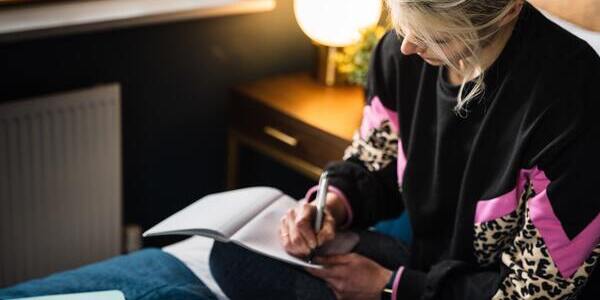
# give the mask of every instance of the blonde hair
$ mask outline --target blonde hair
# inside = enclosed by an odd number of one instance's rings
[[[463,79],[457,97],[457,104],[454,108],[455,113],[464,117],[468,111],[465,106],[468,102],[484,92],[485,88],[484,80],[484,70],[482,66],[481,51],[492,42],[501,28],[499,24],[503,17],[507,15],[517,0],[386,0],[387,5],[393,26],[398,34],[405,36],[404,30],[409,31],[418,41],[410,41],[432,50],[449,67],[455,70]],[[466,50],[453,57],[448,57],[443,48],[437,41],[440,37],[460,44]],[[473,78],[473,87],[465,94],[465,85]],[[459,61],[461,65],[454,63]]]

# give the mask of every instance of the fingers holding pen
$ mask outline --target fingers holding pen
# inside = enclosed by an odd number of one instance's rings
[[[323,217],[320,230],[315,233],[315,220],[317,213],[317,208],[314,203],[302,203],[289,211],[282,217],[280,227],[280,239],[285,250],[292,255],[300,257],[304,257],[310,254],[313,250],[329,241],[334,239],[336,228],[336,222],[330,210],[326,207],[323,211]]]
[[[283,246],[287,251],[287,246],[291,244],[291,243],[289,239],[289,231],[287,223],[287,217],[285,214],[281,219],[279,229],[280,241]]]
[[[297,211],[291,208],[281,220],[280,231],[281,239],[285,250],[289,253],[293,255],[301,257],[306,256],[310,253],[311,249],[308,243],[300,232],[297,226]]]
[[[298,231],[307,243],[309,248],[312,250],[316,248],[318,239],[313,227],[314,216],[316,213],[316,207],[307,203],[303,203],[299,208],[299,214],[296,220],[296,226]]]
[[[288,228],[292,245],[296,250],[298,252],[304,253],[305,252],[309,252],[309,249],[304,249],[307,248],[307,244],[297,227],[297,218],[295,210],[291,210],[289,214],[290,218],[288,224]]]
[[[318,233],[316,237],[317,241],[317,247],[322,245],[328,241],[333,240],[335,236],[335,231],[336,225],[335,220],[330,211],[326,209],[324,212],[324,216],[322,228],[321,229]]]

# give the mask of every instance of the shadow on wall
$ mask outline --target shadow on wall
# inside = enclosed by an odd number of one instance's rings
[[[314,54],[310,41],[301,31],[294,18],[292,0],[279,0],[275,11],[247,15],[222,17],[36,40],[0,45],[0,62],[2,69],[0,84],[0,102],[109,82],[119,82],[122,88],[124,223],[139,223],[145,229],[204,195],[223,190],[225,186],[226,130],[227,123],[226,106],[229,87],[237,83],[274,74],[307,70],[312,65]]]

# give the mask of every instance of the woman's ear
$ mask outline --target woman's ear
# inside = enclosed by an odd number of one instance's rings
[[[509,23],[514,20],[518,16],[521,11],[524,4],[524,0],[517,0],[508,13],[504,16],[500,22],[500,26],[503,26]]]

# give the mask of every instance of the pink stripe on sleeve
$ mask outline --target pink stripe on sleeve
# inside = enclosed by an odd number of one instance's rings
[[[360,134],[362,138],[366,138],[371,130],[380,126],[383,121],[389,120],[393,131],[398,134],[399,130],[399,120],[396,112],[385,107],[382,103],[379,97],[376,96],[372,98],[370,105],[365,106],[363,112],[363,117],[360,129]],[[402,186],[404,171],[406,167],[407,161],[402,145],[402,141],[398,139],[397,167],[398,183]]]
[[[499,197],[487,200],[482,200],[478,201],[476,208],[475,219],[475,223],[477,224],[493,220],[501,217],[507,215],[512,212],[515,211],[518,205],[517,192],[516,188],[509,192],[500,196]]]
[[[397,164],[397,173],[399,186],[402,187],[404,172],[406,167],[407,161],[403,148],[402,142],[399,137],[398,141],[398,145]]]
[[[569,239],[560,222],[554,212],[545,189],[530,200],[528,203],[529,212],[532,223],[539,231],[548,249],[549,253],[564,279],[571,277],[584,262],[590,254],[594,247],[600,243],[600,213],[572,240]]]
[[[386,108],[382,103],[378,96],[372,98],[370,105],[365,106],[363,110],[363,117],[361,125],[360,130],[361,137],[365,138],[373,128],[379,127],[384,120],[389,120],[391,124],[393,132],[398,132],[399,128],[397,113],[394,111]]]
[[[544,172],[536,167],[533,168],[528,170],[524,170],[524,172],[530,179],[533,186],[534,192],[538,193],[546,189],[547,186],[549,185],[550,181],[547,177]]]
[[[397,299],[398,292],[398,288],[401,277],[404,270],[404,266],[401,266],[396,273],[396,276],[393,283],[392,294],[392,299]]]
[[[530,180],[533,186],[534,191],[538,193],[546,189],[550,181],[546,176],[544,172],[536,167],[533,168],[521,170],[519,176],[517,185],[514,189],[507,193],[491,199],[483,200],[478,201],[476,208],[475,219],[475,224],[477,224],[493,220],[509,214],[515,210],[518,206],[519,198],[524,191],[523,188],[528,180]]]
[[[345,228],[349,227],[352,222],[353,218],[353,212],[348,200],[344,193],[339,189],[335,186],[329,185],[328,187],[328,191],[336,195],[343,202],[346,213],[346,222],[339,228]],[[311,199],[318,189],[318,184],[308,190],[304,199],[305,201],[310,202],[315,199]]]
[[[318,189],[318,185],[316,185],[312,187],[307,191],[305,196],[303,200],[307,202],[310,202],[315,199],[312,199],[311,201],[312,195],[316,193]]]

